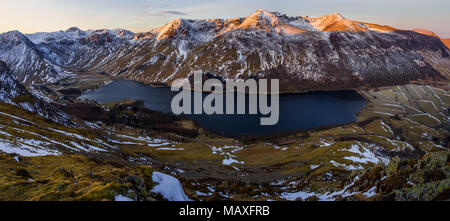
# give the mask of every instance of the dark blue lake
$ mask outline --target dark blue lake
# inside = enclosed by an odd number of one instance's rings
[[[366,102],[359,94],[354,91],[338,91],[336,92],[312,92],[301,94],[281,94],[279,99],[280,103],[280,110],[279,123],[273,126],[260,126],[260,119],[264,115],[252,115],[248,114],[242,115],[187,115],[185,116],[197,122],[198,126],[218,132],[231,135],[266,135],[312,129],[319,127],[350,123],[356,121],[356,114],[365,106]],[[171,100],[178,93],[170,91],[170,88],[157,88],[133,81],[126,81],[120,80],[104,86],[96,90],[85,92],[79,99],[95,100],[100,103],[104,103],[123,100],[127,99],[132,100],[140,100],[144,101],[146,107],[153,110],[171,113]],[[246,95],[246,101],[248,102],[248,95]],[[203,93],[204,98],[208,93]]]

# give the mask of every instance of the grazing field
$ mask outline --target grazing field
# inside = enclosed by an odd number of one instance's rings
[[[376,116],[387,118],[396,116],[405,117],[409,119],[431,127],[440,125],[444,126],[448,126],[449,122],[448,115],[448,109],[450,105],[450,96],[447,91],[440,89],[431,87],[427,85],[407,85],[403,86],[399,86],[384,88],[377,90],[363,91],[359,92],[369,100],[369,102],[365,109],[358,114],[358,119],[361,120]]]

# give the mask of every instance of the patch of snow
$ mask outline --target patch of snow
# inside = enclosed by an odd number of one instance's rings
[[[160,194],[166,199],[170,201],[191,201],[184,192],[184,191],[181,184],[178,179],[175,178],[171,176],[158,172],[153,172],[153,174],[152,178],[153,182],[158,183],[152,190],[152,192],[158,193]]]
[[[320,139],[321,143],[322,143],[321,147],[328,147],[334,144],[333,142],[327,142],[326,140],[322,139]]]
[[[122,195],[118,195],[114,197],[115,202],[116,201],[125,202],[135,201],[131,199]]]
[[[213,154],[219,155],[224,157],[223,161],[221,162],[225,165],[231,165],[236,163],[239,164],[244,164],[246,163],[242,161],[238,161],[234,155],[233,154],[243,149],[243,147],[237,146],[226,146],[220,147],[210,146],[211,149]]]
[[[231,165],[235,163],[242,164],[243,164],[243,163],[237,160],[230,158],[228,159],[224,159],[223,161],[223,165]]]
[[[6,140],[0,139],[0,151],[10,154],[16,154],[21,156],[30,157],[42,156],[53,155],[61,155],[60,151],[54,150],[41,148],[47,143],[41,141],[31,140],[17,139],[15,143],[13,144]]]
[[[159,148],[155,150],[163,151],[161,150],[166,151],[181,151],[185,149],[183,148]]]
[[[332,160],[329,162],[334,165],[334,166],[339,168],[343,168],[347,170],[361,170],[365,168],[363,167],[359,165],[360,166],[349,165],[337,163],[336,161]]]
[[[199,196],[209,196],[212,194],[207,194],[202,192],[196,191],[196,194]]]
[[[346,197],[348,197],[357,194],[348,190],[351,186],[353,186],[355,182],[359,179],[359,177],[355,177],[354,181],[350,184],[345,187],[341,190],[336,192],[328,192],[323,194],[319,194],[312,192],[308,192],[304,191],[289,193],[286,192],[281,194],[281,198],[291,201],[298,200],[298,199],[305,200],[311,197],[316,197],[321,201],[334,201],[337,196]]]
[[[80,140],[91,141],[91,140],[84,137],[78,134],[76,134],[68,132],[55,129],[51,128],[48,128],[51,130],[55,132],[57,132],[64,135],[76,138]]]
[[[6,113],[0,112],[0,114],[13,118],[17,120],[25,122],[30,124],[34,124],[33,122],[26,120],[22,118],[17,117]]]
[[[311,170],[317,169],[317,168],[321,166],[319,165],[310,165]]]
[[[368,198],[370,198],[374,196],[375,194],[376,196],[376,192],[375,189],[376,191],[376,186],[373,187],[366,192],[362,194]]]
[[[386,165],[388,164],[390,160],[386,158],[375,155],[371,150],[364,146],[358,143],[359,144],[352,144],[350,149],[342,149],[339,151],[347,151],[356,154],[360,156],[356,156],[344,157],[344,159],[352,161],[356,163],[360,163],[365,164],[371,163],[375,164],[382,163]]]
[[[381,121],[381,126],[383,130],[391,134],[394,134],[391,128],[385,123],[383,122],[385,121]]]

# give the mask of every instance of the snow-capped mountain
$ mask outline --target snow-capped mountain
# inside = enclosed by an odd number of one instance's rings
[[[397,30],[391,27],[349,20],[337,13],[314,18],[306,17],[289,17],[279,13],[259,10],[250,16],[245,18],[197,20],[176,19],[161,27],[135,36],[136,44],[124,55],[118,57],[116,61],[103,67],[108,73],[121,75],[143,82],[169,82],[178,78],[186,78],[196,71],[206,72],[224,78],[280,78],[283,91],[299,91],[303,90],[357,88],[363,86],[377,86],[399,84],[423,77],[441,78],[449,76],[449,49],[437,38],[410,31]]]
[[[16,79],[23,83],[32,84],[37,84],[54,83],[64,78],[72,76],[78,70],[85,68],[91,68],[102,62],[108,61],[108,57],[118,50],[127,47],[129,39],[133,38],[135,34],[129,31],[121,29],[111,30],[95,30],[83,31],[74,27],[65,31],[61,31],[48,33],[37,33],[24,35],[18,31],[7,32],[0,35],[0,59],[4,61],[11,69],[14,74]]]
[[[133,38],[135,34],[129,31],[121,29],[111,30],[104,29],[100,30],[93,30],[83,31],[75,27],[72,27],[65,31],[46,33],[39,33],[26,35],[37,47],[41,51],[45,58],[55,64],[69,69],[72,68],[90,68],[102,62],[108,61],[110,55],[111,55],[119,49],[129,46],[129,39]]]
[[[346,18],[339,14],[332,14],[314,18],[305,16],[291,17],[275,12],[258,10],[251,15],[243,18],[194,20],[176,19],[161,27],[153,29],[148,32],[135,34],[125,30],[95,30],[83,31],[77,28],[51,33],[37,33],[24,36],[17,32],[2,34],[2,44],[0,48],[0,56],[17,74],[17,78],[23,82],[32,82],[36,80],[25,76],[39,76],[42,82],[53,82],[79,70],[101,72],[147,83],[158,82],[168,83],[179,78],[187,78],[198,71],[224,78],[280,78],[282,91],[294,91],[355,88],[369,86],[380,86],[405,83],[420,78],[444,79],[450,77],[450,51],[439,38],[414,31],[399,30],[392,27],[354,21]]]
[[[22,82],[38,83],[49,82],[54,82],[62,78],[67,75],[62,69],[45,58],[42,52],[23,34],[17,31],[11,31],[6,33],[0,34],[0,60],[2,60],[8,65],[15,75],[15,78]]]

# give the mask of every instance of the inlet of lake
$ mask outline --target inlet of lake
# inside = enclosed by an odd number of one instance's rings
[[[280,112],[278,124],[271,126],[260,126],[260,118],[265,116],[260,114],[256,115],[247,114],[241,115],[209,115],[205,114],[199,115],[186,115],[184,116],[195,121],[198,126],[217,132],[228,135],[272,135],[297,131],[350,123],[356,121],[356,114],[365,106],[366,102],[363,97],[354,91],[335,91],[331,92],[313,92],[298,94],[281,94],[279,98],[279,108]],[[140,100],[144,102],[146,108],[157,111],[172,113],[171,108],[171,104],[172,98],[179,92],[172,92],[170,88],[159,88],[132,81],[119,80],[103,86],[98,89],[85,92],[78,98],[82,100],[92,100],[96,101],[100,104],[125,100]],[[246,99],[247,107],[249,102],[248,95],[246,95]],[[203,93],[204,98],[208,93]]]

